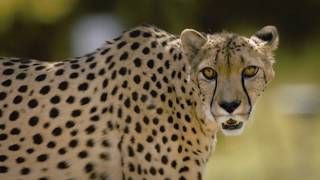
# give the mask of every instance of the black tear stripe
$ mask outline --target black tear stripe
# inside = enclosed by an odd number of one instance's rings
[[[218,83],[218,77],[216,77],[215,84],[215,86],[212,98],[210,104],[210,108],[214,107],[213,106],[214,99],[217,87]],[[215,64],[216,65],[219,53],[218,50],[217,51],[214,62]],[[211,113],[211,108],[210,111]]]
[[[213,106],[214,99],[217,87],[218,83],[218,78],[216,78],[215,86],[212,98],[210,104],[210,111],[212,115],[213,115],[211,111],[211,109]]]
[[[245,85],[244,78],[242,78],[242,86],[245,93],[247,97],[249,105],[249,115],[251,113],[252,109],[252,103],[246,88]]]

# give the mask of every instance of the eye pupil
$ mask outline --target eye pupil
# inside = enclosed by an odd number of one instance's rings
[[[243,76],[246,78],[248,78],[252,77],[256,75],[259,69],[258,67],[254,66],[250,66],[246,68],[245,68],[243,72]]]
[[[210,68],[206,68],[202,70],[202,73],[205,78],[209,80],[211,80],[215,79],[217,75],[216,71]]]

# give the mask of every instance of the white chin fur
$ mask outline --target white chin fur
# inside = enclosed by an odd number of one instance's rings
[[[226,136],[236,136],[241,135],[244,129],[244,125],[242,128],[238,129],[230,130],[226,130],[221,128],[222,133]]]

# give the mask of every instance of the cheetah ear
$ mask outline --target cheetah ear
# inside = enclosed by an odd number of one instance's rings
[[[207,38],[197,31],[192,29],[187,29],[183,30],[180,36],[182,48],[184,52],[187,55],[192,57],[198,53],[198,52],[201,48],[207,41]]]
[[[254,41],[259,44],[262,43],[263,43],[262,46],[263,46],[267,49],[268,49],[272,51],[277,49],[279,42],[279,38],[277,28],[274,26],[265,26],[260,30],[255,33],[251,38]]]

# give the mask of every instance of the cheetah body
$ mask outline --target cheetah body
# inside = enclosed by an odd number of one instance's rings
[[[52,63],[34,60],[14,58],[2,58],[0,64],[0,179],[159,179],[201,179],[204,167],[215,145],[218,124],[213,117],[202,112],[197,114],[199,103],[203,97],[202,92],[198,89],[189,73],[192,68],[189,64],[187,54],[183,50],[180,43],[180,38],[153,27],[147,26],[140,26],[129,31],[98,49],[94,52],[85,56]]]

